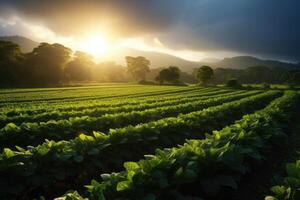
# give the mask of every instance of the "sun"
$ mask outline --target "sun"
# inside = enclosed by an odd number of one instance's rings
[[[102,56],[108,53],[109,49],[109,44],[106,38],[102,35],[99,34],[94,36],[89,37],[84,41],[82,41],[81,46],[80,44],[82,50],[96,57]]]

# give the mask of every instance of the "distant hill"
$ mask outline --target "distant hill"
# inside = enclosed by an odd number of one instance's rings
[[[161,67],[165,67],[173,65],[173,66],[177,66],[183,70],[183,71],[190,72],[196,67],[199,67],[203,65],[207,65],[216,68],[223,68],[244,69],[254,66],[279,67],[292,69],[296,68],[300,68],[299,64],[288,63],[279,61],[269,60],[263,60],[255,57],[247,56],[238,56],[230,58],[225,58],[221,60],[209,58],[207,59],[203,59],[203,61],[199,62],[188,61],[172,55],[162,53],[145,51],[134,50],[130,49],[124,50],[126,51],[118,52],[114,58],[114,60],[124,64],[125,63],[124,56],[128,55],[133,56],[143,56],[151,61],[151,66],[155,68]]]
[[[205,58],[201,59],[201,62],[206,63],[212,63],[221,61],[221,59],[211,58]]]
[[[279,61],[271,60],[263,60],[255,57],[247,56],[239,56],[235,57],[229,58],[224,58],[223,60],[209,64],[213,67],[229,68],[240,69],[244,69],[248,67],[255,66],[277,67],[288,68],[296,68],[300,66],[297,64],[283,62]]]
[[[172,55],[156,52],[147,51],[143,51],[127,48],[129,49],[123,49],[115,53],[112,57],[112,59],[119,63],[125,64],[125,56],[141,56],[145,57],[149,60],[151,61],[151,67],[154,68],[158,68],[172,66],[177,66],[182,69],[180,70],[187,71],[192,71],[193,68],[200,67],[200,63],[186,60],[183,59]]]
[[[21,51],[25,53],[29,52],[33,50],[33,48],[37,47],[39,44],[39,43],[29,39],[25,37],[19,36],[0,36],[0,41],[10,41],[15,43],[19,45],[21,49]]]
[[[182,70],[187,72],[191,72],[195,67],[199,67],[203,65],[208,65],[214,68],[223,68],[244,69],[248,67],[255,66],[278,67],[294,69],[295,68],[300,68],[300,63],[296,64],[284,62],[273,60],[263,60],[255,57],[247,56],[238,56],[230,58],[225,58],[221,60],[216,59],[212,58],[207,58],[200,62],[196,62],[185,60],[181,58],[172,55],[156,52],[135,50],[133,49],[123,49],[115,53],[110,58],[118,63],[125,64],[125,56],[143,56],[150,60],[152,68],[158,68],[170,66],[178,66]],[[24,37],[20,36],[0,36],[0,40],[11,41],[19,44],[23,52],[30,52],[33,48],[38,47],[39,43]]]
[[[190,61],[171,55],[163,53],[158,52],[144,51],[132,49],[125,49],[115,52],[111,59],[125,66],[125,56],[143,56],[150,60],[152,68],[158,68],[172,66],[178,66],[182,70],[187,72],[191,72],[194,68],[199,67],[203,65],[207,65],[216,68],[224,68],[241,69],[245,69],[249,67],[258,66],[273,67],[277,67],[293,69],[300,69],[300,63],[294,64],[296,63],[291,63],[274,60],[265,60],[250,56],[237,56],[229,58],[225,58],[221,60],[213,58],[205,58],[201,60],[203,61],[198,62]]]

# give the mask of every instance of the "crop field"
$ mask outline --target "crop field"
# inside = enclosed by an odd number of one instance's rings
[[[224,87],[168,86],[155,86],[120,84],[105,84],[95,86],[37,89],[0,89],[0,96],[0,195],[0,199],[58,199],[125,200],[212,199],[220,200],[259,199],[299,199],[300,177],[300,157],[296,152],[300,150],[299,128],[300,120],[300,94],[298,90],[272,89],[236,89]],[[274,176],[281,177],[274,183]]]

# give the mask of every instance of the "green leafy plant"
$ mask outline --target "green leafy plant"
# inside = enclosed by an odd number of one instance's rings
[[[125,170],[121,172],[108,175],[100,182],[94,181],[87,187],[89,192],[89,199],[131,199],[141,199],[145,198],[150,194],[155,198],[162,199],[166,196],[171,197],[175,199],[181,195],[179,191],[187,185],[197,185],[196,191],[200,198],[204,196],[217,196],[225,187],[233,190],[237,189],[241,176],[250,170],[252,161],[258,161],[262,160],[264,151],[270,144],[270,138],[277,138],[284,134],[282,129],[293,115],[295,107],[299,101],[299,95],[295,93],[288,93],[282,97],[275,100],[264,109],[253,114],[245,115],[242,120],[236,121],[233,125],[226,127],[220,131],[214,131],[212,136],[207,135],[206,139],[200,140],[190,140],[181,146],[163,150],[157,149],[154,155],[147,155],[145,159],[136,162],[124,163]],[[294,166],[289,166],[289,173],[293,175],[299,175]],[[274,190],[283,193],[285,188],[274,188]]]
[[[17,193],[10,193],[9,188],[19,185],[25,190],[38,188],[68,179],[73,176],[72,184],[75,181],[79,183],[86,179],[87,176],[99,171],[103,172],[116,168],[130,156],[138,158],[145,152],[149,152],[149,148],[153,150],[158,147],[167,147],[182,143],[188,138],[203,138],[205,134],[199,134],[198,131],[209,132],[218,127],[222,127],[232,122],[251,110],[261,108],[268,104],[271,100],[281,95],[281,92],[271,91],[267,93],[253,95],[255,92],[243,94],[245,98],[215,106],[206,109],[175,117],[167,118],[156,121],[134,126],[130,126],[118,129],[111,129],[109,134],[94,132],[94,136],[81,134],[74,139],[67,141],[48,141],[35,147],[30,147],[24,150],[18,151],[14,151],[16,155],[6,160],[0,155],[0,171],[1,177],[5,177],[9,176],[13,183],[2,182],[5,186],[1,188],[1,195],[12,195]],[[188,178],[192,176],[193,172],[189,170],[184,170],[183,177]],[[160,183],[162,186],[167,184],[163,178]],[[213,100],[201,105],[207,105],[217,100]],[[238,97],[232,95],[231,100]],[[15,181],[11,178],[15,176]],[[23,194],[19,190],[18,194]],[[16,180],[22,180],[20,183]],[[34,181],[38,178],[38,182]]]
[[[276,185],[271,188],[272,194],[274,195],[265,197],[265,200],[296,200],[300,198],[300,160],[298,160],[294,163],[290,163],[286,164],[286,178],[285,176],[282,182],[283,185]]]

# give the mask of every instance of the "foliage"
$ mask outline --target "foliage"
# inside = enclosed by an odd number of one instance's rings
[[[127,56],[125,57],[127,64],[128,72],[133,76],[135,80],[139,81],[140,80],[145,80],[146,78],[146,72],[147,74],[150,70],[149,66],[151,62],[144,57],[140,56],[136,57]]]
[[[207,86],[207,83],[213,78],[214,74],[214,72],[212,68],[208,66],[203,66],[199,68],[194,70],[194,72],[193,72],[195,76],[198,80],[203,86]]]
[[[89,199],[142,199],[147,198],[150,194],[153,199],[164,199],[167,197],[173,199],[183,198],[190,193],[181,193],[183,188],[195,186],[191,193],[196,194],[197,198],[216,197],[226,190],[237,190],[242,175],[250,172],[253,167],[253,162],[259,162],[263,161],[264,151],[272,145],[271,139],[278,139],[284,134],[283,130],[287,122],[287,118],[291,119],[293,115],[293,111],[299,100],[299,96],[295,93],[287,93],[286,95],[274,101],[268,106],[262,110],[250,115],[246,115],[240,120],[236,121],[233,125],[226,127],[220,131],[214,131],[212,136],[207,135],[205,140],[188,140],[184,145],[163,150],[157,149],[154,155],[148,155],[143,159],[137,162],[125,162],[124,165],[125,170],[117,173],[103,174],[101,182],[93,181],[87,187],[89,194]],[[295,175],[295,167],[290,167],[292,174]]]
[[[21,63],[24,62],[24,57],[21,52],[19,46],[11,42],[1,41],[0,42],[0,86],[7,85],[8,85],[12,82],[19,82],[22,77],[21,76],[22,68]]]
[[[175,83],[179,81],[180,75],[180,70],[179,68],[174,66],[170,66],[170,67],[163,69],[159,72],[159,75],[155,78],[157,82],[158,81],[161,84],[163,84],[164,80],[165,81],[172,83]]]
[[[276,67],[254,66],[253,67],[249,67],[245,69],[218,68],[217,67],[214,71],[214,82],[215,84],[219,84],[226,83],[226,81],[230,79],[235,78],[241,83],[246,84],[258,84],[262,83],[273,84],[299,84],[299,76],[300,72],[299,69],[291,69]]]
[[[67,63],[71,60],[71,49],[65,47],[59,44],[54,44],[42,43],[37,47],[30,53],[26,57],[26,69],[29,82],[33,84],[40,84],[44,85],[51,84],[55,84],[59,83],[63,80],[64,76],[64,68]]]
[[[205,86],[209,83],[218,84],[225,84],[227,80],[235,77],[240,83],[247,84],[265,83],[270,84],[300,84],[300,73],[299,69],[295,69],[275,67],[254,66],[243,69],[218,68],[213,70],[207,66],[203,66],[199,69],[195,69],[194,73],[186,72],[180,72],[179,82],[177,79],[177,70],[173,71],[173,75],[168,76],[172,70],[163,70],[161,75],[159,75],[160,68],[149,69],[150,61],[143,57],[134,57],[126,56],[127,67],[119,65],[113,62],[106,62],[95,64],[90,56],[82,52],[75,52],[74,57],[72,57],[73,52],[68,48],[60,44],[54,44],[42,43],[31,52],[27,53],[22,53],[19,46],[11,42],[0,41],[0,87],[10,87],[21,86],[23,87],[54,86],[85,81],[96,82],[128,82],[132,81],[132,77],[137,81],[145,81],[146,78],[154,81],[156,76],[160,82],[167,81],[179,85],[183,82],[190,83],[194,83],[199,82]]]
[[[95,86],[64,88],[4,89],[0,90],[0,149],[0,199],[35,199],[42,194],[48,200],[70,189],[74,189],[59,199],[85,199],[78,193],[86,195],[90,199],[217,199],[231,199],[232,194],[239,191],[240,184],[245,174],[252,175],[254,169],[258,164],[263,166],[269,151],[276,150],[275,144],[281,141],[284,136],[282,132],[287,130],[291,125],[290,121],[297,110],[295,106],[299,103],[299,94],[295,92],[286,92],[271,90],[247,90],[231,88],[204,87],[155,86],[115,84],[104,84]],[[84,193],[83,185],[94,179],[88,187]],[[118,173],[112,173],[120,170],[123,165],[125,170]],[[284,183],[278,185],[288,188]]]
[[[293,163],[290,163],[286,164],[286,175],[281,182],[283,184],[281,185],[276,185],[271,188],[272,194],[274,195],[265,197],[265,200],[296,200],[300,198],[300,160],[298,160]]]
[[[280,95],[280,93],[272,91],[266,93],[255,95],[257,92],[251,91],[247,94],[233,95],[225,97],[213,98],[198,104],[199,105],[188,104],[196,110],[200,110],[176,117],[167,118],[143,124],[116,129],[111,129],[108,134],[99,132],[95,132],[91,135],[81,134],[74,139],[67,141],[48,141],[35,147],[31,147],[25,148],[17,147],[18,151],[6,150],[0,157],[0,174],[4,181],[6,176],[10,176],[11,183],[5,182],[5,187],[0,188],[2,196],[21,194],[25,191],[41,188],[46,184],[48,188],[51,184],[69,180],[70,177],[74,177],[71,184],[83,182],[88,174],[98,173],[97,166],[103,173],[107,170],[111,170],[113,166],[117,168],[122,162],[130,157],[140,157],[142,153],[145,153],[158,147],[169,146],[182,143],[188,138],[203,138],[205,134],[199,134],[196,130],[203,132],[211,131],[215,128],[220,128],[230,123],[244,114],[254,109],[261,108],[271,100]],[[122,190],[127,187],[126,183],[122,183],[118,188]],[[22,188],[16,193],[11,188]],[[221,105],[218,105],[225,100],[229,102]],[[201,108],[213,106],[202,111]],[[184,112],[177,107],[176,110]],[[32,136],[37,136],[32,131]],[[239,99],[244,96],[248,98]],[[62,134],[59,131],[57,135]],[[241,100],[231,101],[235,99]],[[135,148],[131,148],[134,144]],[[27,138],[30,138],[30,133]]]
[[[97,116],[105,114],[111,114],[119,112],[127,112],[131,111],[170,105],[177,103],[186,103],[195,100],[201,100],[209,98],[213,95],[221,95],[225,93],[232,92],[232,90],[224,89],[209,88],[198,90],[193,89],[182,90],[188,93],[182,94],[174,94],[168,97],[165,91],[163,94],[155,93],[156,97],[143,96],[138,98],[133,95],[134,97],[121,100],[114,96],[115,97],[108,102],[99,100],[90,100],[82,99],[81,101],[69,102],[64,102],[60,99],[61,104],[43,105],[41,108],[39,103],[36,108],[32,102],[31,107],[26,104],[24,108],[10,109],[2,109],[2,115],[0,115],[0,127],[2,127],[9,123],[13,123],[19,125],[24,122],[39,122],[44,121],[64,119],[72,117],[77,117],[89,115],[90,116]],[[176,90],[173,92],[180,92],[181,90]],[[21,106],[22,102],[18,105]],[[109,97],[108,93],[106,97]]]
[[[118,112],[114,114],[104,114],[103,111],[97,114],[97,110],[92,116],[85,115],[81,117],[70,117],[68,120],[64,119],[56,121],[54,120],[50,120],[45,122],[27,123],[23,123],[17,126],[11,123],[8,124],[0,130],[0,145],[11,146],[11,141],[15,145],[23,146],[26,145],[33,145],[38,144],[46,138],[56,140],[67,139],[71,138],[81,130],[85,132],[96,131],[106,131],[111,128],[117,128],[125,126],[128,124],[134,125],[160,119],[166,117],[175,116],[179,114],[183,114],[197,110],[209,106],[216,105],[248,96],[258,92],[256,91],[251,91],[251,92],[233,95],[231,96],[224,94],[219,97],[202,101],[198,101],[199,99],[195,99],[182,104],[174,105],[173,104],[159,107],[159,103],[153,105],[148,109],[144,109],[142,104],[139,109],[132,107],[132,111],[126,112]]]

